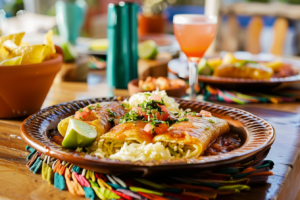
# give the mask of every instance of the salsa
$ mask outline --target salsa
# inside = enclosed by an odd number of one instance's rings
[[[283,78],[297,75],[299,74],[299,70],[292,66],[291,64],[283,63],[281,68],[279,70],[275,71],[274,72],[274,73],[272,77],[277,78]]]
[[[229,132],[229,133],[223,135],[219,137],[213,142],[212,142],[204,152],[203,155],[204,156],[216,155],[224,153],[229,152],[240,147],[242,145],[242,141],[238,134],[236,133]]]

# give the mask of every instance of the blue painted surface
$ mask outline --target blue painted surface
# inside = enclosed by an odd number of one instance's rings
[[[238,15],[237,18],[239,24],[242,28],[246,28],[248,25],[252,17],[248,15]]]
[[[276,17],[270,16],[264,16],[263,19],[264,26],[272,27],[276,19]]]

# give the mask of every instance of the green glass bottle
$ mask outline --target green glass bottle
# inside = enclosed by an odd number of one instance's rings
[[[107,53],[107,81],[109,86],[115,88],[122,89],[126,89],[129,81],[138,77],[137,63],[138,61],[137,44],[138,46],[137,25],[137,19],[138,5],[134,3],[129,3],[121,2],[118,4],[108,4],[108,11],[107,35],[109,42]]]

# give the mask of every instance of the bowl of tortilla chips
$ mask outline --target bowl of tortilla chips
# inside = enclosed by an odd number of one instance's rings
[[[0,118],[15,118],[28,116],[40,110],[43,103],[56,75],[59,71],[63,63],[63,58],[61,54],[56,52],[61,52],[61,50],[52,43],[52,31],[49,31],[45,36],[43,44],[37,44],[31,45],[21,40],[26,33],[19,33],[0,37],[0,111]]]

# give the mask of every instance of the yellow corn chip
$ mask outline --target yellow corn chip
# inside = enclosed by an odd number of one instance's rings
[[[2,47],[0,47],[0,62],[8,59],[11,58],[9,54],[9,52],[6,48]]]
[[[2,61],[1,63],[0,61],[0,65],[20,65],[22,60],[22,56],[17,56],[19,57],[16,57]]]
[[[46,47],[46,45],[42,44],[40,45],[36,45],[20,46],[12,50],[10,54],[11,57],[22,56],[23,56],[22,63],[20,64],[24,64],[41,63],[44,59],[44,51]]]
[[[20,46],[25,46],[30,45],[28,42],[21,42]]]
[[[48,60],[52,58],[53,52],[52,54],[52,49],[50,45],[46,45],[44,52],[44,56],[43,54],[44,60]]]
[[[2,47],[6,48],[8,51],[12,51],[13,49],[17,47],[17,45],[11,40],[5,40],[7,41],[3,42]]]
[[[222,64],[233,64],[239,61],[235,58],[235,57],[233,53],[229,52],[227,52],[223,58],[222,60]]]
[[[51,49],[52,52],[50,53],[55,54],[56,52],[55,46],[53,42],[53,41],[52,37],[53,39],[53,32],[54,31],[50,30],[45,34],[44,39],[45,44],[50,46],[51,48]]]
[[[275,71],[281,70],[280,69],[282,66],[282,61],[280,60],[276,60],[274,61],[264,63],[265,65],[266,66],[274,70]]]
[[[2,46],[4,42],[8,40],[12,40],[12,42],[14,42],[18,47],[21,43],[21,41],[23,37],[25,34],[24,32],[20,32],[22,33],[13,34],[5,36],[0,37],[0,47]]]

